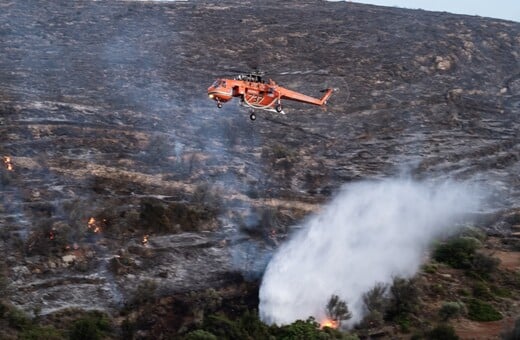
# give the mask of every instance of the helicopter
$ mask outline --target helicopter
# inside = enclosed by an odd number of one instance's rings
[[[256,71],[251,73],[241,74],[231,79],[225,78],[217,79],[208,89],[208,97],[216,102],[218,108],[222,108],[223,103],[230,101],[234,97],[238,97],[243,105],[251,108],[250,119],[254,121],[256,117],[254,110],[257,109],[285,114],[281,101],[285,99],[314,105],[321,106],[326,105],[327,101],[336,89],[330,88],[323,90],[324,94],[321,98],[315,98],[283,87],[279,85],[272,79],[265,81],[262,76],[261,72]]]

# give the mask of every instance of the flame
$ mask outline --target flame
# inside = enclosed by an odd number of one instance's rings
[[[55,231],[53,228],[49,233],[49,238],[50,240],[54,240],[55,238]]]
[[[144,245],[146,245],[148,242],[149,235],[144,235],[142,241],[140,242]]]
[[[13,171],[13,166],[12,162],[11,157],[7,156],[4,156],[3,159],[4,159],[4,163],[8,171]]]
[[[320,329],[327,327],[331,328],[336,329],[339,327],[339,322],[335,320],[329,319],[324,319],[320,324]]]
[[[98,233],[101,232],[101,227],[100,222],[99,222],[93,217],[91,217],[88,222],[88,228],[94,232],[94,233]]]

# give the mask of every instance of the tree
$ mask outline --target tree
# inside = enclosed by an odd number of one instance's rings
[[[419,291],[413,278],[407,279],[398,277],[394,277],[392,286],[390,288],[390,304],[388,313],[391,321],[399,317],[403,317],[416,311],[420,302],[419,295]]]
[[[368,291],[363,294],[363,300],[367,313],[361,323],[362,327],[367,328],[377,327],[381,326],[384,322],[384,315],[388,308],[389,304],[389,298],[387,297],[388,285],[381,283],[377,283],[372,289]]]
[[[330,298],[326,306],[326,311],[327,317],[336,322],[337,322],[338,326],[340,325],[342,321],[352,318],[352,315],[348,308],[347,303],[339,298],[339,296],[333,294]]]
[[[388,288],[388,285],[381,283],[377,283],[372,289],[368,291],[363,294],[363,301],[366,308],[369,312],[376,312],[383,313],[386,309],[388,305],[388,298],[386,297]]]

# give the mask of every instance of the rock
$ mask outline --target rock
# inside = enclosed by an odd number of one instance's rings
[[[11,278],[14,280],[24,279],[22,278],[24,277],[30,275],[30,270],[25,266],[16,266],[11,268],[12,274]]]
[[[437,56],[435,60],[436,64],[436,68],[439,70],[446,71],[452,68],[452,63],[450,59],[445,57]]]
[[[69,266],[73,264],[76,260],[78,258],[74,255],[64,255],[66,256],[62,256],[62,261],[63,261],[65,265]]]

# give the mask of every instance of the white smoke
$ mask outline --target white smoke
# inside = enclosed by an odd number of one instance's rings
[[[362,319],[364,311],[362,295],[379,283],[391,283],[394,276],[407,278],[415,275],[428,247],[435,238],[454,231],[460,218],[467,213],[478,209],[480,192],[469,184],[448,181],[441,183],[430,183],[399,179],[390,179],[379,182],[368,181],[346,186],[335,199],[318,214],[309,220],[274,256],[267,267],[260,290],[260,317],[267,323],[286,324],[313,316],[319,321],[325,319],[325,307],[331,295],[335,294],[346,301],[353,315],[349,326]]]

